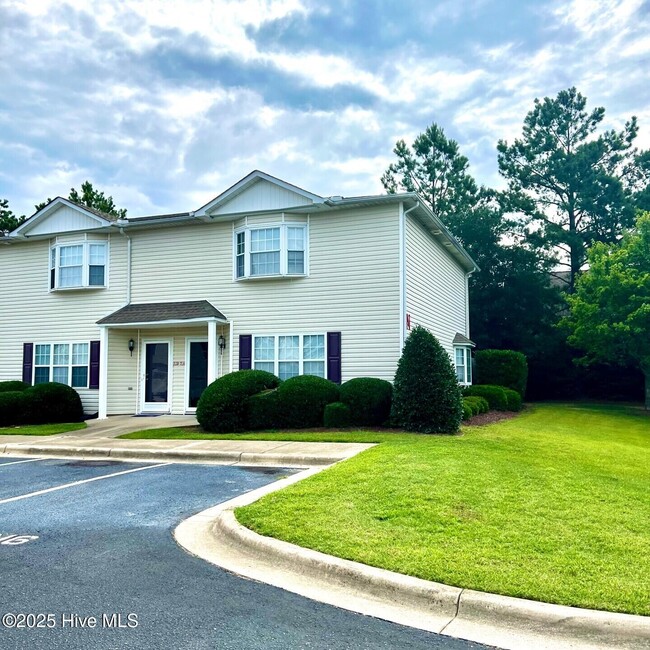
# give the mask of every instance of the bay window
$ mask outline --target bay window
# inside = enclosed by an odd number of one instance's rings
[[[280,224],[276,226],[248,227],[235,232],[234,249],[235,260],[234,269],[235,279],[262,277],[306,275],[307,224]]]
[[[454,347],[455,360],[455,366],[457,379],[460,384],[469,385],[472,383],[472,368],[471,347]]]
[[[79,288],[106,287],[106,272],[107,244],[103,242],[84,241],[79,243],[67,244],[55,244],[50,250],[50,290]]]

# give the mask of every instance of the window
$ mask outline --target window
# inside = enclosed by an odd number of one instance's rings
[[[74,288],[105,287],[106,273],[107,244],[103,242],[84,242],[75,244],[57,244],[51,248],[50,257],[50,290]]]
[[[454,347],[455,359],[455,364],[457,379],[460,384],[472,384],[472,368],[471,347]]]
[[[53,382],[59,382],[77,388],[87,388],[89,376],[89,343],[38,344],[34,345],[34,384]]]
[[[281,380],[300,375],[313,375],[325,378],[325,335],[289,335],[253,336],[253,369],[263,370],[276,374]]]
[[[246,228],[236,232],[234,244],[235,266],[234,272],[237,279],[261,277],[292,275],[306,275],[307,226],[303,224],[282,224],[274,227]]]

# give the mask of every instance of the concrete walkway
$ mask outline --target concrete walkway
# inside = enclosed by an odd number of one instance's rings
[[[158,460],[174,462],[208,462],[227,464],[297,467],[305,467],[329,465],[351,457],[373,446],[369,444],[345,443],[326,443],[274,441],[226,440],[119,440],[116,436],[145,429],[185,426],[197,426],[196,418],[192,416],[171,416],[149,417],[116,416],[101,420],[89,420],[87,429],[50,436],[0,436],[0,454],[11,455],[70,457],[85,459],[107,458],[137,460]]]

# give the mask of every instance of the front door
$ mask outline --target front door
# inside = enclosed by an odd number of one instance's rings
[[[188,375],[187,410],[194,410],[202,393],[207,386],[208,372],[208,341],[197,341],[189,340],[187,354],[188,367],[187,371]]]
[[[144,372],[143,411],[154,412],[169,412],[170,408],[170,367],[169,358],[170,346],[169,342],[144,342]]]

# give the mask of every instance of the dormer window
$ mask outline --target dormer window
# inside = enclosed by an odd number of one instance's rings
[[[234,268],[235,279],[241,279],[286,276],[306,276],[307,224],[285,224],[275,226],[253,227],[246,227],[235,231],[234,250],[235,261]]]
[[[105,242],[86,241],[77,243],[63,243],[52,246],[50,250],[50,290],[88,288],[100,288],[106,286],[106,270],[107,246]]]

